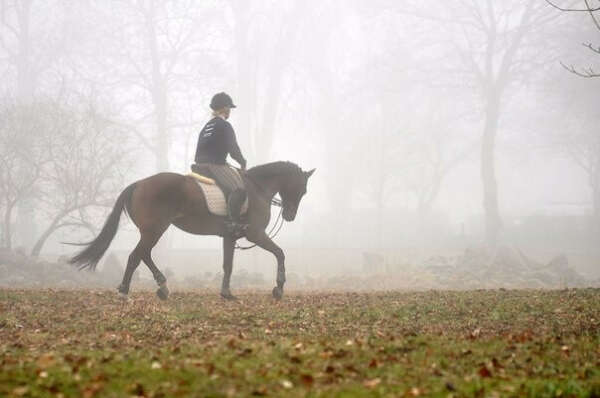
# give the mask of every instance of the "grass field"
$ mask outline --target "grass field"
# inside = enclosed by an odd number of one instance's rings
[[[173,292],[168,302],[160,302],[152,292],[133,292],[131,301],[125,304],[111,291],[0,290],[0,396],[137,396],[160,397],[183,396],[478,396],[553,396],[600,397],[600,289],[573,289],[557,291],[526,290],[397,292],[364,294],[348,293],[288,293],[280,303],[270,298],[268,292],[240,292],[240,302],[225,302],[214,292]]]

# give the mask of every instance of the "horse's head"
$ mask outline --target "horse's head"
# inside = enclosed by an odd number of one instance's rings
[[[295,219],[300,202],[302,198],[307,192],[307,183],[309,178],[314,173],[315,169],[313,169],[307,172],[304,171],[293,173],[286,177],[279,191],[282,201],[283,210],[282,212],[282,216],[285,221],[292,221]]]

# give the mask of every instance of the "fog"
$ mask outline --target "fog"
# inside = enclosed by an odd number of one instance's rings
[[[2,254],[15,251],[27,257],[4,257],[8,264],[42,264],[38,284],[61,285],[60,278],[43,278],[49,264],[73,255],[78,249],[62,242],[89,242],[100,230],[120,191],[132,182],[162,171],[189,173],[199,132],[210,117],[209,101],[214,93],[227,91],[237,105],[229,117],[249,166],[289,159],[306,170],[316,168],[294,223],[286,222],[275,240],[286,251],[290,288],[415,288],[558,287],[599,284],[600,278],[600,138],[597,100],[600,78],[586,77],[600,70],[599,31],[588,13],[561,12],[544,1],[433,1],[288,0],[170,1],[0,0],[0,197]],[[189,235],[171,226],[154,251],[158,267],[184,287],[211,286],[221,271],[220,238]],[[273,280],[277,264],[271,254],[256,249],[236,253],[232,284],[249,287]],[[118,233],[106,255],[113,254],[118,276],[138,238],[137,228],[123,215]],[[16,266],[2,266],[0,285],[26,284],[33,273],[14,274]],[[143,263],[137,272],[143,280],[152,278]]]

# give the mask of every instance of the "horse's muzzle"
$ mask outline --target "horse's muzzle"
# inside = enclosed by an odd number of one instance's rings
[[[297,211],[297,207],[292,207],[284,206],[282,214],[283,219],[288,222],[290,222],[294,220],[296,216]]]

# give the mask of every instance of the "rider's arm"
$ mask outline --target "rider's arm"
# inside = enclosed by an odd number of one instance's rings
[[[196,149],[195,156],[194,158],[196,163],[198,163],[198,160],[200,152],[200,142],[201,144],[200,138],[200,134],[197,143]]]
[[[240,150],[239,146],[237,142],[235,133],[231,124],[227,123],[225,131],[226,131],[226,135],[228,143],[228,150],[230,155],[234,160],[238,162],[242,169],[245,170],[246,168],[246,161]]]

